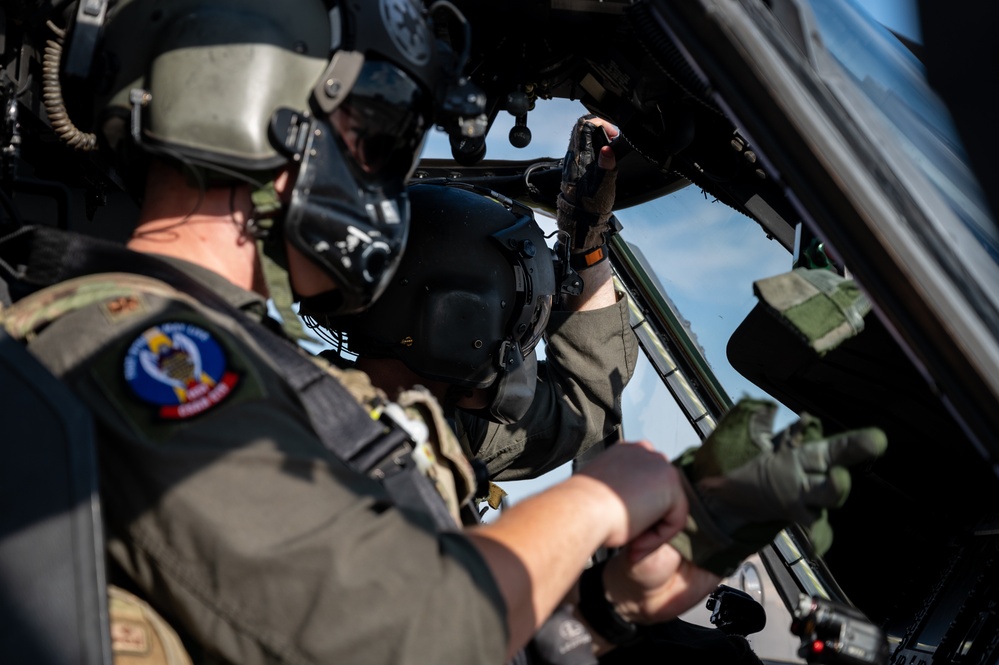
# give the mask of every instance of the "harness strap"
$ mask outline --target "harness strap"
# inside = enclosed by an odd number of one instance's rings
[[[273,361],[280,375],[298,394],[316,432],[325,447],[356,472],[380,479],[391,497],[400,505],[418,506],[431,516],[439,529],[452,529],[457,526],[433,485],[420,471],[411,455],[413,443],[408,434],[389,419],[374,420],[338,381],[309,358],[298,346],[258,323],[214,292],[173,266],[154,257],[132,251],[116,244],[48,227],[36,226],[21,229],[0,241],[0,267],[17,266],[14,277],[21,287],[35,290],[78,277],[107,272],[133,273],[159,280],[235,320]]]

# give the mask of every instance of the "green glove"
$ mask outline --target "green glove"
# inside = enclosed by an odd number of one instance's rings
[[[617,169],[608,170],[600,168],[597,163],[600,147],[607,143],[603,128],[587,121],[595,116],[587,115],[578,119],[571,134],[568,151],[564,159],[561,192],[557,204],[557,222],[559,230],[568,234],[570,251],[574,253],[584,253],[604,245],[610,229],[609,221],[615,200]]]
[[[820,420],[806,415],[798,422],[776,436],[771,433],[777,405],[767,401],[744,399],[732,408],[700,448],[687,450],[675,463],[683,470],[681,476],[690,506],[687,527],[671,542],[684,557],[701,567],[722,576],[730,575],[741,561],[767,544],[783,529],[795,522],[807,528],[814,527],[819,546],[827,548],[831,541],[831,531],[825,519],[827,509],[843,505],[850,491],[850,474],[846,467],[872,462],[885,452],[887,442],[884,432],[875,428],[857,430],[823,438]]]

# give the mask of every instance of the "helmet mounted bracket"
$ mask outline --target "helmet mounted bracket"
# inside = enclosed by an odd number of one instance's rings
[[[329,64],[313,90],[313,96],[315,103],[322,112],[328,115],[334,111],[346,98],[356,82],[359,76],[366,58],[361,52],[340,50],[335,53],[331,59]]]

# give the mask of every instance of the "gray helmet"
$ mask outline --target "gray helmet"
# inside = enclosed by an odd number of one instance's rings
[[[297,177],[283,223],[277,226],[290,242],[334,278],[338,286],[336,301],[326,305],[332,311],[357,311],[372,301],[388,283],[405,243],[408,215],[404,184],[416,161],[426,132],[432,125],[436,96],[443,71],[423,6],[415,0],[120,0],[109,8],[90,77],[98,139],[127,165],[137,152],[171,158],[210,178],[266,183],[280,166],[297,163]]]
[[[326,325],[347,335],[347,349],[360,355],[397,358],[420,376],[467,388],[491,388],[492,397],[487,416],[501,422],[514,422],[523,416],[531,402],[537,380],[535,348],[546,327],[556,290],[553,256],[530,208],[486,190],[456,183],[414,185],[409,188],[412,219],[408,248],[390,285],[372,307],[359,315],[326,319]]]
[[[235,170],[264,172],[288,163],[288,155],[273,145],[267,129],[276,110],[286,108],[303,113],[330,111],[347,96],[366,61],[390,62],[430,95],[435,91],[438,69],[432,39],[420,6],[413,0],[340,1],[296,0],[120,0],[109,8],[92,75],[97,89],[94,100],[100,133],[113,149],[136,132],[145,149],[166,151],[217,167],[220,173]],[[340,72],[341,80],[328,84],[327,69]],[[330,63],[339,52],[339,71]]]

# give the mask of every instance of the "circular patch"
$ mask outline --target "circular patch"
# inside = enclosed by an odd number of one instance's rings
[[[220,403],[229,396],[239,381],[239,375],[227,368],[227,359],[220,345],[209,332],[193,324],[181,322],[168,322],[146,329],[129,347],[124,362],[124,378],[135,394],[144,401],[159,407],[158,415],[163,418],[175,420],[188,418],[204,412]]]
[[[381,15],[386,31],[401,54],[417,66],[425,65],[430,60],[430,39],[429,30],[423,18],[418,12],[410,0],[381,0],[380,5]]]

